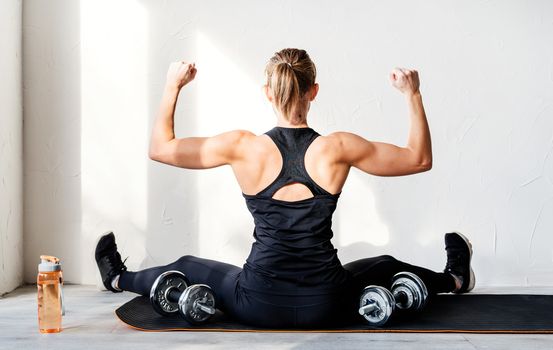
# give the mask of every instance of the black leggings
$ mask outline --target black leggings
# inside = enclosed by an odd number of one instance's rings
[[[333,295],[290,296],[256,292],[241,287],[239,282],[242,269],[236,266],[216,261],[190,256],[183,256],[173,263],[163,266],[150,268],[136,272],[127,271],[122,273],[119,280],[119,288],[149,297],[152,284],[161,273],[170,270],[177,270],[185,274],[192,284],[200,283],[209,285],[216,294],[216,307],[240,322],[259,327],[268,327],[281,328],[286,327],[307,328],[336,325],[361,319],[357,312],[360,294],[366,285],[379,285],[389,289],[393,275],[399,272],[406,271],[416,274],[423,280],[431,295],[453,291],[456,283],[450,274],[439,273],[402,262],[387,255],[353,261],[343,266],[351,275],[350,282],[341,290]]]

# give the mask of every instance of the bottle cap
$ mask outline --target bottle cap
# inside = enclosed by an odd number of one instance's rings
[[[61,267],[60,260],[59,258],[53,256],[41,255],[40,258],[41,258],[41,262],[38,266],[38,271],[41,272],[46,272],[61,271]]]

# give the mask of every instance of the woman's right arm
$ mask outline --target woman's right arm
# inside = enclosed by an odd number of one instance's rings
[[[195,78],[196,72],[195,64],[190,64],[183,61],[171,63],[167,75],[167,79],[159,111],[153,126],[149,152],[149,157],[153,160],[178,167],[192,169],[206,169],[229,164],[242,159],[248,147],[246,141],[254,135],[250,132],[242,130],[231,131],[211,137],[194,137],[176,138],[174,130],[174,114],[179,93],[181,89]]]
[[[353,133],[340,132],[329,135],[337,139],[339,147],[339,161],[355,167],[370,174],[381,176],[397,176],[413,174],[430,170],[432,166],[432,153],[430,133],[419,88],[419,80],[417,71],[397,68],[390,73],[390,80],[393,86],[399,89],[404,95],[408,105],[411,122],[407,146],[401,147],[387,143],[369,141]]]

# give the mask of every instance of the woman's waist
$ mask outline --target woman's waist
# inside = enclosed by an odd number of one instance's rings
[[[240,284],[243,288],[260,293],[265,293],[279,295],[321,295],[338,293],[347,284],[351,282],[350,274],[339,264],[329,268],[312,267],[311,269],[275,268],[268,269],[267,267],[259,266],[246,262],[240,277]]]
[[[323,264],[334,261],[337,257],[337,251],[332,244],[329,239],[322,240],[310,239],[301,239],[297,237],[287,237],[287,239],[278,239],[255,236],[256,240],[252,245],[250,253],[247,260],[251,263],[267,265],[268,264],[281,265],[292,264],[295,266],[309,264]]]

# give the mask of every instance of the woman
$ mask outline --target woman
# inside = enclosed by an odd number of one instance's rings
[[[361,292],[365,286],[372,284],[390,287],[392,276],[401,271],[416,273],[425,283],[431,294],[446,292],[464,293],[474,288],[474,277],[470,264],[472,251],[469,241],[458,233],[446,233],[447,266],[442,274],[404,263],[390,256],[382,256],[358,260],[342,266],[332,244],[331,218],[351,166],[370,174],[382,176],[408,175],[430,170],[432,162],[430,135],[419,89],[418,72],[397,67],[390,74],[390,83],[404,94],[410,111],[411,125],[407,147],[369,141],[352,133],[336,132],[323,137],[308,126],[307,116],[310,106],[318,91],[315,66],[305,50],[284,49],[274,55],[267,64],[265,92],[274,109],[277,119],[277,126],[261,136],[242,130],[232,131],[212,137],[175,138],[173,126],[174,111],[180,89],[194,79],[197,71],[194,64],[175,62],[170,65],[160,111],[153,129],[149,154],[151,159],[174,166],[190,169],[203,169],[226,165],[231,166],[255,223],[254,242],[244,268],[191,256],[184,256],[171,264],[130,273],[122,262],[112,232],[101,238],[96,249],[96,258],[105,287],[114,292],[125,290],[148,296],[156,276],[167,270],[178,270],[186,274],[192,283],[209,284],[216,294],[216,306],[240,322],[260,327],[318,327],[351,320],[355,316]]]

